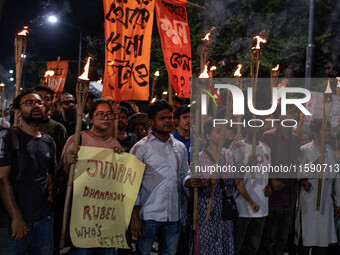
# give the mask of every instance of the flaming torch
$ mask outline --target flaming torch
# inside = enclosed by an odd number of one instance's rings
[[[91,57],[88,57],[87,62],[84,69],[84,73],[79,77],[76,86],[76,96],[78,109],[77,114],[76,126],[75,131],[73,149],[74,151],[78,151],[80,136],[81,127],[84,109],[87,98],[89,91],[89,85],[90,81],[88,77],[90,62]],[[63,216],[63,222],[60,241],[60,248],[64,248],[65,244],[65,236],[69,213],[70,209],[71,195],[74,177],[75,167],[75,164],[70,165],[66,195]]]
[[[240,73],[242,66],[242,64],[239,64],[237,67],[237,69],[234,74],[235,79],[234,80],[235,85],[238,85],[242,91],[242,74]],[[237,130],[237,136],[239,139],[242,135],[241,130],[241,125],[238,125]],[[238,116],[237,119],[238,122],[241,122],[242,118],[241,116]]]
[[[49,70],[47,71],[46,71],[44,76],[45,78],[44,86],[48,86],[48,82],[49,84],[48,79],[50,78],[54,75],[54,71],[53,70]]]
[[[27,41],[28,27],[26,25],[20,33],[16,34],[14,42],[15,53],[16,73],[16,87],[15,96],[16,96],[20,94],[20,90],[22,74],[23,63],[26,56]]]
[[[204,122],[202,120],[200,124],[200,114],[201,98],[201,94],[199,89],[197,87],[196,94],[196,99],[195,104],[196,102],[195,111],[195,131],[194,150],[194,169],[196,169],[195,166],[199,165],[198,164],[199,150],[199,142],[200,128],[202,128],[201,124]],[[197,222],[197,217],[198,197],[198,188],[194,188],[193,205],[193,230],[196,230]],[[199,76],[200,79],[208,79],[209,77],[208,71],[208,67],[206,64],[201,74]],[[195,178],[197,174],[195,171],[192,176]],[[206,96],[205,99],[203,100],[206,100]]]
[[[276,86],[279,74],[279,64],[277,64],[277,65],[274,69],[273,67],[270,74],[271,84],[271,89],[270,91],[271,95],[271,99],[272,97],[272,93],[273,87],[275,87]]]
[[[259,36],[255,36],[253,39],[257,41],[256,46],[251,48],[251,72],[253,95],[252,93],[253,101],[253,106],[256,107],[256,100],[257,82],[259,69],[261,54],[261,49],[260,44],[262,43],[266,43],[267,41]],[[254,132],[252,140],[252,156],[256,156],[256,135]],[[254,75],[254,62],[256,62],[256,68],[255,77]],[[255,115],[253,115],[254,120],[255,119]],[[253,174],[253,179],[255,176],[253,172]]]
[[[336,94],[338,96],[340,96],[340,77],[336,77],[337,81]]]
[[[321,135],[320,154],[324,156],[325,148],[325,132],[327,125],[329,114],[328,107],[330,102],[332,102],[332,91],[330,86],[330,82],[328,79],[328,83],[326,89],[323,94],[323,113],[322,124]],[[323,181],[322,170],[319,174],[318,185],[317,196],[316,207],[316,211],[320,211],[321,200],[322,184]]]
[[[207,54],[209,47],[210,37],[211,33],[215,28],[216,27],[212,27],[209,32],[205,35],[205,37],[201,39],[202,43],[200,46],[200,71],[203,72],[204,66],[207,62]]]
[[[210,213],[212,208],[212,204],[216,187],[216,183],[211,186],[211,190],[207,208],[205,220],[208,221],[210,217]],[[224,119],[230,119],[231,115],[232,104],[231,93],[230,94],[228,90],[227,94],[226,107]],[[215,164],[219,164],[222,154],[222,148],[224,144],[224,140],[220,139],[217,146],[215,153],[214,152],[215,158]],[[223,127],[221,131],[221,137],[225,137],[227,128],[224,124]],[[213,178],[219,178],[219,176],[218,175],[214,175],[210,177]]]
[[[1,83],[0,86],[1,103],[1,107],[2,117],[1,124],[3,128],[4,126],[4,94],[5,84],[3,83]]]
[[[152,89],[151,98],[154,98],[154,94],[155,86],[158,80],[158,78],[160,74],[158,70],[154,73],[154,77],[152,85]]]

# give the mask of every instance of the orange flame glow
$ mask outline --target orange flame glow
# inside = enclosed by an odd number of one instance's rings
[[[154,103],[157,99],[155,96],[151,101],[151,103]]]
[[[272,68],[272,71],[278,71],[279,67],[279,64],[276,64],[278,65],[274,68]]]
[[[4,83],[0,83],[0,87],[4,87],[6,85]]]
[[[218,68],[216,66],[212,66],[210,69],[210,71],[214,71]]]
[[[113,61],[109,61],[108,64],[108,66],[113,66],[114,62]]]
[[[207,33],[203,39],[200,40],[205,41],[209,41],[210,38],[209,38],[211,34],[211,33],[215,28],[216,27],[212,27],[208,33]]]
[[[168,93],[168,91],[164,91],[163,90],[162,95],[167,95]]]
[[[160,74],[161,73],[157,70],[154,74],[154,76],[158,77]]]
[[[324,94],[332,94],[332,91],[330,86],[330,82],[328,79],[328,82],[326,90],[325,89]]]
[[[20,35],[26,36],[28,33],[29,35],[28,26],[24,26],[22,31],[17,34]]]
[[[240,77],[243,75],[240,73],[241,67],[242,69],[242,64],[239,64],[237,67],[237,69],[234,74],[235,77]]]
[[[78,79],[85,80],[89,80],[88,75],[89,70],[90,62],[91,57],[88,57],[87,62],[87,63],[84,68],[84,72],[80,77],[79,75]]]
[[[208,66],[206,64],[204,67],[204,71],[200,74],[199,78],[209,78],[208,70]]]
[[[54,74],[54,71],[52,70],[48,70],[47,72],[46,70],[44,77],[51,76],[55,75]]]
[[[256,40],[255,39],[257,40],[257,44],[255,48],[254,46],[253,49],[260,49],[261,47],[260,48],[260,43],[266,43],[267,41],[267,40],[260,37],[261,36],[256,36],[252,39]]]
[[[97,82],[98,84],[102,84],[102,78],[100,77],[98,81],[97,79]]]

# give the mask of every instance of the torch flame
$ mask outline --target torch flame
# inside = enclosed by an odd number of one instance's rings
[[[22,35],[25,36],[29,33],[28,28],[28,26],[24,26],[22,31],[19,33],[18,34],[18,35]]]
[[[213,71],[217,69],[217,67],[216,66],[212,66],[210,69],[210,71]]]
[[[234,74],[235,77],[240,77],[243,75],[240,73],[241,67],[242,69],[242,64],[238,64],[237,69]]]
[[[155,96],[151,101],[151,103],[154,103],[157,99]]]
[[[330,86],[330,82],[328,79],[328,82],[326,90],[323,92],[326,94],[332,94],[332,91]]]
[[[208,70],[208,66],[206,64],[204,67],[204,71],[200,74],[199,78],[209,78]]]
[[[216,27],[212,27],[208,33],[207,33],[203,39],[200,40],[205,41],[209,41],[209,36],[210,38],[211,33],[215,28]]]
[[[4,83],[0,83],[0,87],[4,87],[6,85]]]
[[[162,95],[167,95],[168,93],[168,91],[164,91],[163,90]]]
[[[254,46],[253,49],[260,49],[260,43],[266,43],[267,41],[267,40],[260,37],[260,36],[256,36],[252,39],[256,39],[257,40],[257,44],[255,48]]]
[[[98,81],[97,79],[97,82],[98,84],[102,84],[102,78],[100,77]]]
[[[278,71],[279,67],[279,64],[276,64],[278,65],[274,68],[272,68],[272,71]]]
[[[50,71],[46,71],[44,77],[51,76],[52,76],[54,75],[54,71],[52,70],[48,70]]]
[[[161,73],[157,70],[154,74],[154,76],[158,77],[160,74]]]
[[[84,80],[89,80],[88,75],[89,70],[90,62],[91,57],[89,57],[88,56],[87,63],[84,68],[84,73],[80,76],[77,78]]]

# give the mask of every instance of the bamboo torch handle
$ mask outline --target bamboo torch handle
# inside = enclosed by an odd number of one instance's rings
[[[211,211],[213,199],[216,187],[216,184],[213,184],[211,188],[210,197],[208,204],[206,215],[205,220],[208,221],[210,217],[210,213]]]
[[[85,81],[78,81],[76,90],[77,96],[77,100],[78,110],[76,124],[75,133],[74,137],[73,150],[77,152],[79,147],[80,135],[80,131],[81,131],[84,108],[88,92],[89,83]],[[65,237],[68,220],[69,213],[70,209],[71,199],[72,190],[76,164],[72,164],[69,171],[65,201],[63,216],[62,228],[60,240],[60,248],[64,248],[65,244]]]

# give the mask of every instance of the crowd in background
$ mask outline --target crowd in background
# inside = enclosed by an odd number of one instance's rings
[[[299,122],[297,129],[280,126],[246,127],[238,131],[235,127],[226,126],[226,132],[222,132],[224,127],[220,124],[214,127],[212,117],[206,118],[196,148],[193,128],[195,124],[189,113],[196,107],[184,104],[175,96],[172,106],[168,101],[162,99],[149,104],[146,113],[140,113],[136,102],[122,102],[114,104],[90,94],[85,105],[80,145],[113,149],[115,153],[129,152],[146,164],[143,180],[133,211],[127,238],[131,244],[137,238],[136,244],[137,254],[148,254],[152,251],[161,254],[285,254],[310,254],[340,254],[340,170],[340,133],[339,128],[327,126],[324,137],[326,142],[324,154],[319,153],[323,134],[321,120],[316,119],[311,121],[308,132],[302,130],[304,116],[294,107],[290,107],[284,117],[277,111],[271,116],[257,116],[257,118],[294,119]],[[77,115],[77,103],[73,94],[65,93],[53,104],[53,91],[47,87],[40,86],[26,90],[4,111],[4,128],[0,130],[0,189],[2,201],[0,205],[0,254],[59,254],[58,244],[60,236],[68,173],[70,166],[77,162],[77,152],[73,151],[73,146]],[[208,172],[197,173],[193,171],[195,162],[194,157],[195,148],[199,150],[197,162],[200,167],[207,167],[217,164],[239,168],[243,166],[293,165],[298,166],[324,164],[333,166],[333,171],[326,171],[322,177],[316,172],[301,171],[291,178],[272,177],[270,173],[244,173],[236,175],[228,172],[222,176],[213,176]],[[133,254],[133,250],[97,249],[85,249],[74,247],[68,239],[71,254]],[[198,190],[196,231],[193,231],[193,199],[196,188]],[[209,220],[205,218],[213,186],[215,190]],[[118,119],[117,139],[113,138],[114,119]],[[8,129],[13,126],[15,116],[19,116],[19,126]],[[243,117],[247,121],[255,116],[247,112]],[[235,203],[237,211],[227,206],[228,202]],[[254,136],[256,140],[255,154],[252,147]],[[222,139],[223,151],[217,151]],[[320,208],[316,209],[320,194]]]

